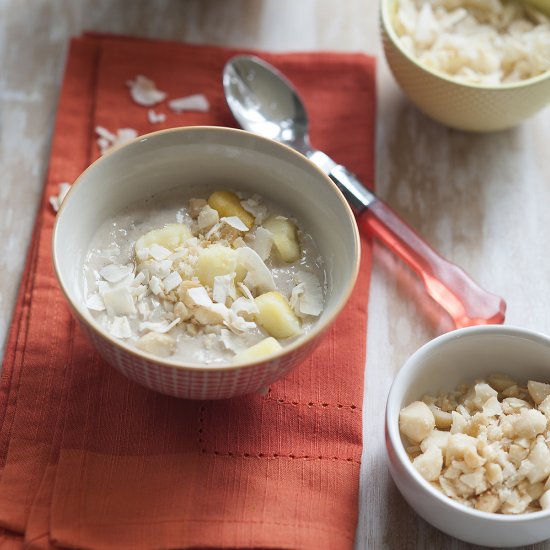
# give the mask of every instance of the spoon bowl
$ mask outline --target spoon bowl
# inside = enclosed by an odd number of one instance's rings
[[[503,299],[482,289],[462,270],[439,255],[387,205],[366,188],[353,173],[310,145],[307,112],[304,104],[295,88],[275,67],[254,56],[238,56],[228,60],[223,73],[223,84],[228,105],[237,121],[243,129],[283,143],[302,153],[328,175],[341,191],[356,213],[359,225],[377,238],[406,263],[420,277],[429,296],[444,308],[458,328],[474,325],[498,323],[503,323],[506,305]]]
[[[229,106],[236,120],[242,128],[280,142],[290,144],[295,148],[294,144],[299,143],[309,146],[308,133],[308,119],[304,104],[290,82],[278,71],[259,58],[252,56],[236,56],[225,67],[223,78],[223,83]]]

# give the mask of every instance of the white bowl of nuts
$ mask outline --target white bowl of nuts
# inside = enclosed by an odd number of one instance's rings
[[[359,235],[351,209],[332,181],[302,155],[281,144],[240,130],[210,127],[192,127],[167,130],[146,135],[101,157],[76,180],[58,213],[53,240],[53,259],[58,280],[73,313],[102,356],[124,375],[153,390],[178,397],[198,399],[227,398],[262,390],[294,368],[311,353],[349,298],[357,276],[359,264]]]
[[[493,325],[461,329],[441,336],[426,344],[411,356],[399,372],[390,390],[386,411],[386,443],[390,472],[400,492],[415,511],[427,521],[447,534],[474,544],[496,547],[510,547],[537,543],[550,537],[550,338],[527,329]]]

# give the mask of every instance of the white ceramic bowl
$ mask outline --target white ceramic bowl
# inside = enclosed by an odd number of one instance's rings
[[[498,85],[463,83],[441,72],[430,69],[421,63],[403,48],[393,26],[393,19],[399,0],[381,0],[381,28],[384,50],[390,68],[395,78],[405,93],[416,106],[425,113],[441,123],[457,129],[480,132],[496,131],[515,126],[550,103],[550,70],[540,75],[520,82]],[[548,1],[538,0],[537,5],[548,13]]]
[[[550,538],[550,510],[518,515],[491,514],[466,507],[454,501],[430,485],[413,467],[402,442],[398,427],[399,411],[405,406],[427,394],[436,395],[439,390],[453,391],[460,382],[470,383],[495,372],[507,373],[519,382],[526,383],[529,379],[550,383],[550,338],[526,329],[494,325],[461,329],[441,336],[426,344],[411,356],[399,372],[392,386],[387,400],[386,417],[386,444],[390,472],[398,488],[411,507],[427,521],[445,533],[471,543],[499,548],[532,544]]]
[[[315,348],[324,332],[335,319],[349,298],[357,276],[359,263],[359,236],[354,217],[345,199],[330,179],[302,155],[285,146],[240,130],[212,127],[190,127],[162,131],[143,136],[97,160],[77,179],[58,213],[53,238],[53,260],[59,283],[75,317],[105,359],[128,377],[151,389],[178,397],[198,399],[226,398],[261,390],[302,362]],[[328,289],[324,311],[310,332],[263,361],[210,366],[154,357],[113,337],[94,320],[84,303],[82,265],[92,237],[101,223],[131,203],[176,186],[186,187],[204,195],[209,189],[223,187],[258,193],[280,205],[299,220],[302,227],[313,236],[326,264]]]

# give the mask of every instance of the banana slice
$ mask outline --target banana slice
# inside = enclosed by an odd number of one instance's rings
[[[149,249],[155,245],[163,248],[171,252],[192,236],[190,229],[186,225],[176,223],[174,224],[169,224],[162,228],[152,230],[147,233],[138,239],[135,244],[135,248],[136,256],[140,259],[146,259],[149,253]]]
[[[263,227],[272,233],[273,243],[282,260],[288,263],[295,262],[300,258],[301,252],[297,234],[297,227],[292,221],[287,218],[280,216],[272,216],[263,223]]]
[[[288,302],[284,296],[278,292],[274,291],[263,294],[257,297],[255,301],[259,311],[256,315],[257,322],[272,336],[279,338],[286,338],[296,336],[301,333],[301,328],[300,321],[290,307]]]
[[[261,360],[279,351],[282,347],[280,343],[273,337],[268,337],[256,344],[236,354],[233,359],[234,361],[257,360]]]

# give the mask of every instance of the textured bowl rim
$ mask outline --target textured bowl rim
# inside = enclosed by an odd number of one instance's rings
[[[406,386],[404,380],[406,376],[410,376],[425,357],[431,354],[433,350],[444,346],[451,341],[485,334],[510,336],[520,338],[539,343],[550,349],[550,337],[542,333],[516,326],[492,325],[483,325],[458,329],[435,338],[422,346],[407,359],[395,378],[390,389],[386,403],[385,420],[385,427],[393,452],[400,464],[414,481],[417,487],[437,500],[443,505],[447,506],[465,515],[478,519],[488,520],[497,523],[525,523],[533,520],[550,517],[550,509],[522,514],[500,514],[480,511],[457,502],[436,489],[428,482],[420,474],[413,466],[406,452],[399,432],[398,423],[400,405],[397,396]]]
[[[514,90],[526,87],[550,80],[550,69],[536,76],[516,82],[499,84],[500,85],[466,82],[462,81],[435,69],[428,67],[420,62],[417,58],[413,56],[402,47],[401,41],[397,35],[394,28],[390,11],[390,2],[395,1],[396,3],[400,0],[380,0],[381,17],[384,29],[394,46],[412,63],[417,67],[427,73],[448,83],[472,90],[497,91]]]
[[[239,129],[215,126],[189,126],[171,128],[144,134],[123,145],[114,148],[94,161],[77,177],[63,201],[57,213],[52,235],[52,260],[57,281],[65,298],[78,318],[94,332],[122,351],[130,354],[141,360],[146,360],[168,368],[174,368],[193,371],[229,371],[266,364],[284,357],[314,340],[326,331],[336,319],[348,301],[354,288],[358,276],[361,257],[360,236],[353,212],[345,198],[336,185],[323,171],[304,156],[288,146],[267,138]],[[337,198],[342,204],[347,215],[347,220],[352,230],[355,244],[355,260],[343,296],[330,316],[315,323],[310,332],[263,360],[251,360],[232,363],[211,365],[203,363],[184,362],[157,357],[116,339],[94,320],[90,321],[83,312],[85,305],[73,300],[63,284],[55,246],[59,228],[59,222],[74,190],[88,172],[98,165],[106,162],[108,158],[141,142],[171,133],[192,133],[190,132],[230,134],[247,136],[282,151],[287,155],[294,158],[312,170],[334,191]]]

